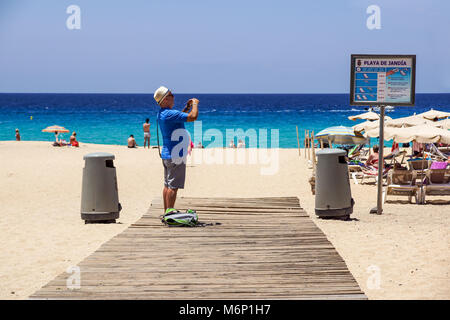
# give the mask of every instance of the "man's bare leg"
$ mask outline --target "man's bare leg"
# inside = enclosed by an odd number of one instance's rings
[[[168,188],[165,186],[164,185],[163,193],[164,209],[164,215],[168,207],[167,206],[167,192]]]
[[[166,196],[167,200],[167,208],[174,208],[177,195],[177,193],[178,189],[175,189],[167,188]]]

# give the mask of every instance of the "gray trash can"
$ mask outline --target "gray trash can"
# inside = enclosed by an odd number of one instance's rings
[[[81,217],[86,223],[95,222],[115,222],[115,219],[119,218],[119,214],[121,207],[118,198],[118,193],[116,171],[113,161],[116,157],[112,154],[100,152],[84,155],[85,165],[83,169],[81,201]]]
[[[322,218],[333,218],[347,219],[353,211],[354,200],[352,199],[349,179],[347,162],[345,158],[346,152],[340,149],[323,149],[316,152],[317,157],[315,191],[315,211],[316,215]]]

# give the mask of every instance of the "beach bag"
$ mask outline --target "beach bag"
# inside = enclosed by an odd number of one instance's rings
[[[186,212],[181,212],[177,210],[172,210],[163,215],[161,220],[163,224],[167,225],[168,226],[180,226],[193,227],[197,225],[198,221],[198,216],[196,212],[196,211],[188,209]]]

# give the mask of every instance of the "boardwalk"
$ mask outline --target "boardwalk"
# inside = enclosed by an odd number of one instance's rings
[[[69,274],[63,273],[32,295],[31,299],[366,299],[364,295],[342,259],[322,232],[314,224],[299,204],[298,197],[274,198],[181,198],[177,200],[177,209],[196,209],[201,222],[214,224],[202,227],[190,228],[164,227],[158,218],[162,211],[160,201],[154,200],[148,212],[133,225],[104,244],[95,252],[79,264],[81,272],[81,289],[68,289],[66,285]]]

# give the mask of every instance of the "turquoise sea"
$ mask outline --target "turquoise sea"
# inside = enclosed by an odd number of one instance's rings
[[[151,126],[151,144],[156,145],[156,127],[155,118],[158,108],[151,94],[24,94],[0,93],[0,140],[14,140],[16,127],[20,130],[22,140],[54,141],[54,134],[41,132],[45,127],[56,124],[76,132],[79,142],[92,143],[125,145],[130,134],[134,135],[139,145],[143,144],[142,125],[146,118],[150,118]],[[207,129],[217,129],[223,133],[223,143],[227,146],[226,129],[256,129],[279,129],[279,148],[297,148],[296,126],[300,127],[300,140],[303,140],[305,129],[319,131],[327,127],[338,125],[351,126],[357,123],[346,118],[349,116],[365,112],[367,107],[349,106],[349,94],[179,94],[175,93],[175,109],[181,110],[188,98],[196,97],[200,100],[198,120],[202,121],[203,136],[202,143],[207,147],[210,142]],[[432,108],[450,112],[450,93],[443,94],[416,94],[416,107],[396,107],[386,114],[394,119],[423,112]],[[186,126],[194,138],[194,125],[189,122]],[[64,138],[68,139],[71,134],[65,134]],[[270,131],[268,131],[269,143],[270,148]],[[196,145],[199,139],[194,139]]]

